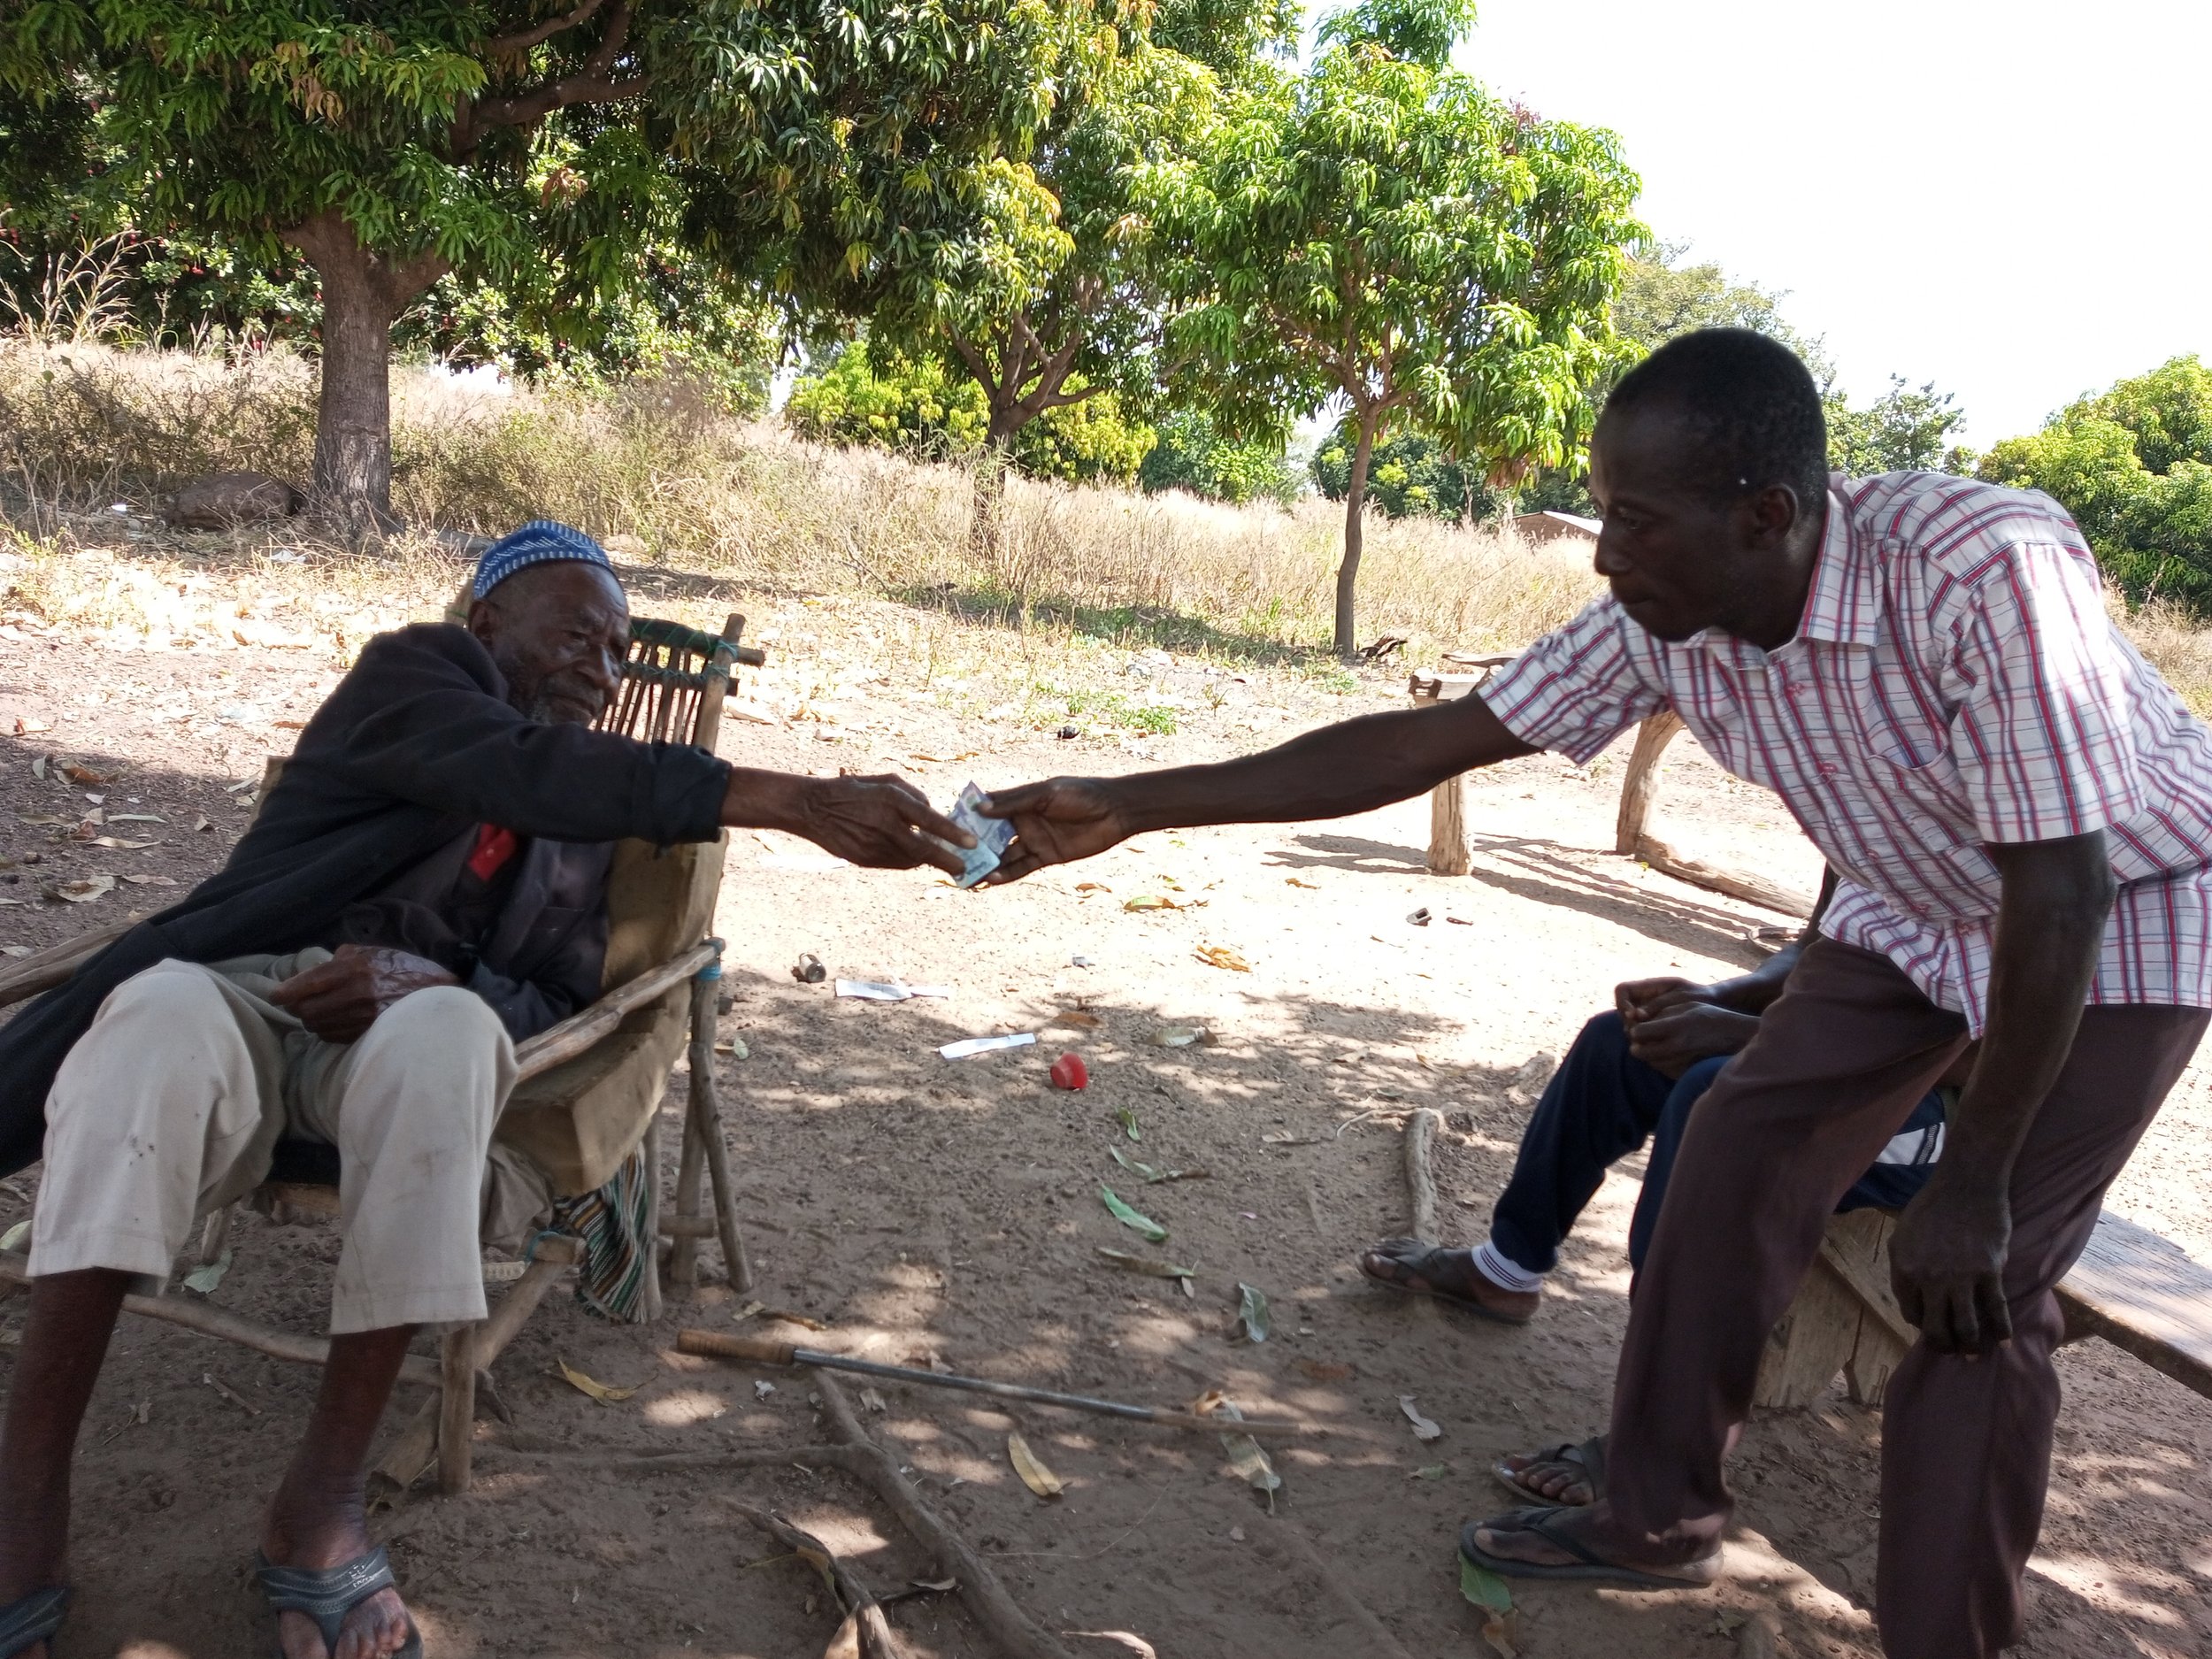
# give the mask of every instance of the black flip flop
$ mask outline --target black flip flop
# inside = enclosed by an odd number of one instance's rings
[[[1468,1522],[1460,1533],[1459,1548],[1463,1560],[1502,1576],[1557,1581],[1593,1581],[1616,1583],[1637,1589],[1655,1591],[1707,1588],[1718,1575],[1719,1552],[1666,1571],[1647,1571],[1603,1560],[1556,1525],[1558,1518],[1576,1513],[1575,1509],[1549,1506],[1525,1509],[1483,1522]],[[1577,1559],[1570,1563],[1537,1563],[1492,1555],[1481,1548],[1475,1535],[1484,1526],[1527,1532]]]
[[[1586,1507],[1586,1503],[1571,1503],[1522,1484],[1525,1478],[1553,1464],[1565,1463],[1577,1467],[1592,1489],[1591,1503],[1605,1496],[1605,1436],[1600,1433],[1579,1443],[1563,1443],[1536,1453],[1532,1461],[1518,1471],[1509,1471],[1502,1463],[1491,1465],[1491,1474],[1515,1496],[1535,1500],[1540,1505],[1567,1509]]]
[[[256,1576],[273,1611],[301,1611],[315,1622],[327,1654],[334,1654],[347,1614],[385,1587],[397,1587],[386,1551],[380,1547],[339,1567],[320,1570],[273,1565],[257,1554]],[[421,1636],[410,1618],[410,1638],[392,1659],[423,1659]]]
[[[1421,1253],[1410,1261],[1399,1256],[1386,1257],[1407,1271],[1427,1279],[1417,1263],[1437,1255],[1465,1255],[1464,1249],[1448,1250],[1410,1237],[1386,1239],[1363,1250],[1358,1259],[1359,1271],[1371,1282],[1405,1293],[1428,1296],[1442,1303],[1463,1310],[1490,1321],[1517,1327],[1527,1325],[1534,1315],[1519,1317],[1496,1311],[1471,1296],[1436,1287],[1434,1284],[1415,1286],[1368,1271],[1365,1259],[1370,1256],[1384,1255],[1398,1247],[1418,1246]]]
[[[56,1586],[35,1591],[0,1609],[0,1659],[10,1659],[41,1642],[50,1643],[61,1626],[71,1594],[68,1586]]]

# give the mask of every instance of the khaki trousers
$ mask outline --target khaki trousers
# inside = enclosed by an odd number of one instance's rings
[[[482,1318],[486,1311],[479,1240],[480,1201],[492,1128],[515,1079],[512,1042],[484,1000],[459,987],[419,990],[387,1010],[357,1042],[342,1046],[317,1040],[265,996],[283,979],[326,957],[317,950],[291,957],[248,957],[210,966],[165,960],[118,987],[60,1067],[48,1101],[44,1162],[27,1271],[35,1276],[104,1267],[165,1283],[198,1217],[245,1194],[265,1178],[275,1141],[286,1133],[339,1148],[342,1244],[333,1298],[332,1334]]]
[[[1886,957],[1823,939],[1807,949],[1753,1041],[1693,1110],[1637,1288],[1620,1363],[1608,1449],[1607,1496],[1616,1520],[1689,1556],[1717,1541],[1734,1504],[1722,1466],[1747,1412],[1766,1337],[1810,1266],[1832,1207],[1968,1041],[1962,1018],[1932,1006]],[[1974,1360],[1914,1346],[1888,1383],[1885,1406],[1876,1622],[1891,1659],[1980,1659],[2021,1640],[2023,1576],[2042,1519],[2060,1391],[2051,1356],[2063,1329],[2054,1289],[2085,1247],[2109,1186],[2189,1060],[2212,1015],[2177,1006],[2089,1007],[2063,1069],[2029,1132],[2009,1187],[2013,1231],[2003,1280],[2014,1336],[1996,1355]]]

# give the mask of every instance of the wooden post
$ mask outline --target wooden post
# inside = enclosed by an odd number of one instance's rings
[[[679,1223],[698,1216],[700,1194],[703,1173],[704,1145],[696,1108],[697,1043],[694,1041],[690,1060],[694,1079],[687,1110],[676,1189],[675,1217]],[[672,1228],[668,1274],[669,1284],[687,1294],[697,1286],[697,1232],[680,1225]]]
[[[1432,789],[1431,837],[1425,861],[1430,872],[1445,876],[1465,876],[1471,871],[1471,849],[1467,837],[1464,773],[1444,780]],[[1452,696],[1467,695],[1481,678],[1474,673],[1427,675],[1417,672],[1410,677],[1409,689],[1413,706],[1419,709]]]
[[[1639,727],[1624,783],[1617,822],[1616,853],[1636,856],[1655,797],[1659,780],[1658,762],[1671,741],[1685,727],[1682,719],[1670,707],[1646,718]]]
[[[717,1000],[720,989],[719,957],[696,978],[692,987],[689,1115],[705,1156],[715,1206],[715,1228],[724,1248],[726,1274],[733,1289],[742,1292],[751,1289],[754,1278],[738,1221],[726,1145],[723,1141],[714,1076],[714,1039],[718,1025]]]
[[[467,1489],[471,1476],[476,1374],[477,1324],[472,1323],[448,1332],[442,1340],[438,1446],[438,1487],[442,1494],[455,1495]]]

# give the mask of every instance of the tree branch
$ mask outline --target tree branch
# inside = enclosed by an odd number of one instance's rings
[[[573,11],[528,29],[495,38],[486,42],[483,50],[487,57],[509,57],[528,50],[555,35],[586,21],[599,10],[604,0],[584,0]]]
[[[578,73],[528,92],[503,97],[477,99],[460,107],[449,140],[455,159],[465,159],[472,154],[482,131],[488,127],[534,127],[556,110],[579,104],[614,103],[643,93],[650,84],[649,77],[639,75],[615,81],[609,73],[626,43],[633,15],[632,6],[623,0],[609,14],[605,35]],[[588,0],[594,9],[604,0]]]

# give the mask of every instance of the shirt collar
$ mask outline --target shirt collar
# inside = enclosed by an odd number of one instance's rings
[[[1807,604],[1796,637],[1856,646],[1872,646],[1878,642],[1880,595],[1878,575],[1871,547],[1863,546],[1847,503],[1832,487],[1827,494],[1827,516]]]

